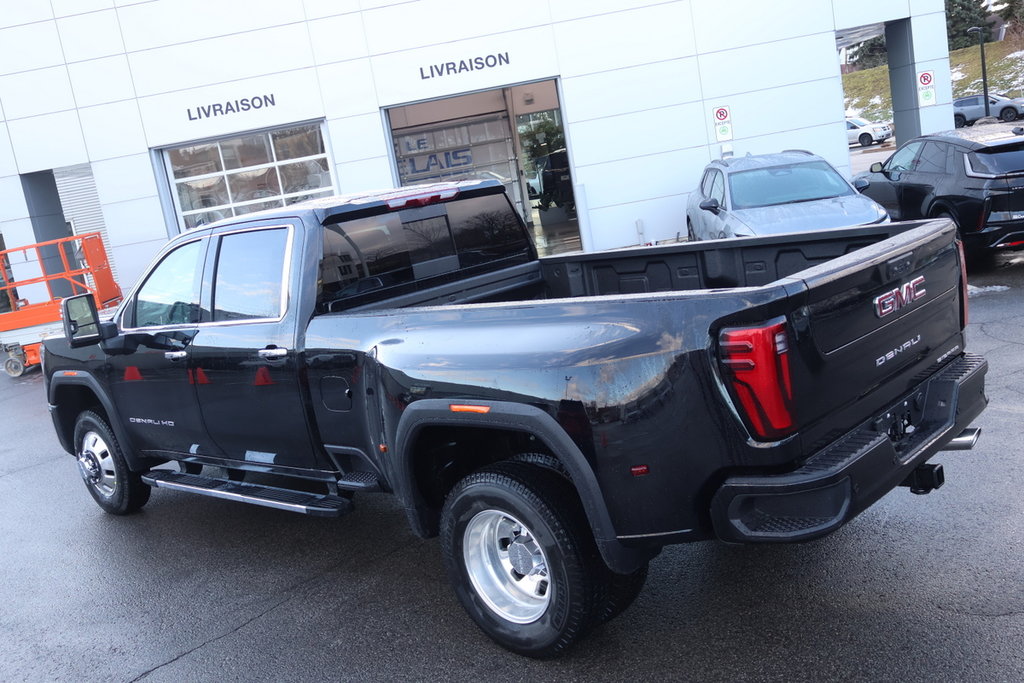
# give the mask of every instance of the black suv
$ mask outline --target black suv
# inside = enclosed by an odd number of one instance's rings
[[[943,216],[950,217],[956,223],[966,249],[974,256],[996,249],[1024,247],[1024,128],[1003,124],[992,124],[966,131],[958,130],[926,135],[911,140],[898,149],[883,163],[874,163],[868,171],[855,177],[869,182],[861,191],[886,208],[894,221]]]

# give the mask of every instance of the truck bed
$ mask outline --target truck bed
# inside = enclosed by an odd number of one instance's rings
[[[761,286],[923,225],[926,220],[808,233],[800,233],[736,240],[720,240],[615,250],[607,252],[561,254],[383,300],[343,309],[347,311],[364,311],[422,306],[524,301],[541,299],[749,287]]]

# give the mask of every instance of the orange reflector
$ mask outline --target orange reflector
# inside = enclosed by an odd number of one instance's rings
[[[75,371],[63,371],[61,376],[77,376],[79,372]]]
[[[630,471],[633,476],[641,476],[649,474],[649,466],[645,464],[643,465],[637,465],[631,466]]]
[[[459,412],[485,414],[490,412],[491,407],[482,405],[456,404],[450,404],[450,410],[453,412]]]
[[[388,446],[385,444],[379,444],[378,448],[381,453],[387,453],[388,451]]]

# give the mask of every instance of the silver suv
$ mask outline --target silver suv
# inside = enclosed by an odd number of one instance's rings
[[[954,100],[954,120],[956,128],[972,125],[979,119],[986,116],[983,95],[975,95]],[[1019,99],[1012,99],[999,95],[989,95],[989,107],[990,115],[997,117],[1006,122],[1011,122],[1024,115],[1024,103]]]
[[[784,152],[714,160],[706,167],[699,186],[689,195],[687,209],[688,236],[690,241],[812,231],[888,222],[888,214],[879,204],[862,194],[823,158],[803,150],[788,150]]]

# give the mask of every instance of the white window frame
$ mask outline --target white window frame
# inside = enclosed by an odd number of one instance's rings
[[[326,126],[322,120],[313,120],[286,124],[262,129],[235,132],[217,137],[179,143],[160,150],[177,225],[180,232],[186,232],[200,226],[188,227],[185,221],[185,216],[218,211],[226,212],[228,217],[242,215],[235,213],[235,208],[258,205],[276,199],[283,200],[286,207],[288,198],[312,196],[317,198],[337,193],[337,180],[330,154]],[[320,189],[283,193],[273,197],[237,202],[232,202],[230,186],[227,182],[228,175],[249,171],[256,171],[306,161],[314,161],[325,159],[330,180],[330,185]],[[264,164],[227,169],[224,160],[220,141],[246,136],[269,135],[274,132],[304,126],[318,126],[325,153],[282,160],[276,158],[277,153],[271,139],[270,150],[272,161]],[[221,169],[217,172],[179,178],[175,178],[170,155],[172,151],[186,147],[216,143]],[[229,203],[183,212],[177,187],[181,183],[209,178],[224,178]]]

